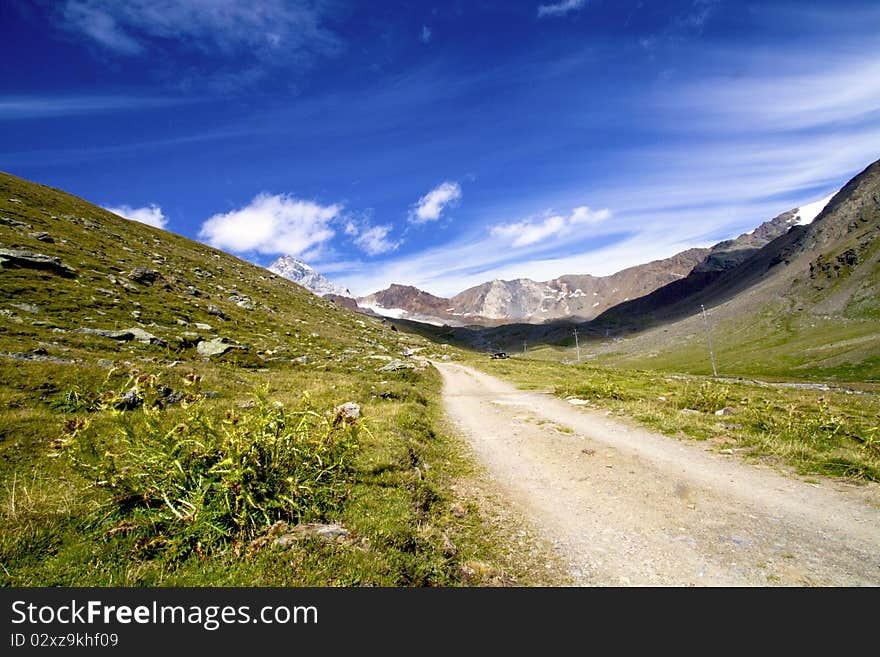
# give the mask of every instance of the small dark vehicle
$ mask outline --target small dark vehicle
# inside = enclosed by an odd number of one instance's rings
[[[508,357],[507,353],[505,352],[495,352],[490,355],[491,360],[492,359],[507,359]]]

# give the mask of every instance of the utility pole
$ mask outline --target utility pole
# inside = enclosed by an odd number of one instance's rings
[[[574,330],[574,335],[576,344],[577,356],[577,362],[579,363],[581,362],[580,351],[579,349],[578,332],[576,327]]]
[[[707,340],[713,372],[713,376],[717,378],[717,372],[713,348],[711,339],[710,328],[706,311],[704,305],[701,303],[701,308],[705,326]]]
[[[526,354],[527,350],[527,341],[524,340],[523,343],[523,354]]]

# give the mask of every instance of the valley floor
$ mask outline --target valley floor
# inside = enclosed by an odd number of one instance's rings
[[[529,518],[540,534],[553,543],[575,583],[582,585],[705,585],[752,586],[775,585],[880,585],[880,486],[821,479],[819,484],[787,476],[763,465],[743,463],[738,457],[611,420],[605,413],[580,409],[547,394],[524,390],[458,363],[434,363],[444,378],[444,401],[447,412],[493,477],[498,480],[512,507]]]

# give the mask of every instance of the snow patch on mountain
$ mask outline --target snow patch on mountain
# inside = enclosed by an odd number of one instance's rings
[[[811,223],[824,209],[834,195],[833,193],[825,198],[805,205],[795,211],[795,216],[791,223],[797,225],[806,225]]]
[[[334,284],[307,264],[291,256],[287,255],[278,258],[267,267],[268,270],[302,286],[319,296],[327,294],[333,294],[345,297],[353,297],[350,291]]]

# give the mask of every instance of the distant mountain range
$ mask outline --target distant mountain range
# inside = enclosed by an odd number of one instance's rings
[[[395,284],[384,290],[356,299],[360,307],[384,316],[438,325],[461,326],[494,326],[515,322],[539,324],[564,319],[575,321],[588,321],[619,304],[642,297],[669,284],[686,278],[693,272],[722,272],[736,267],[765,245],[789,231],[794,226],[810,223],[830,199],[829,197],[806,206],[788,211],[733,239],[721,242],[710,248],[689,249],[671,257],[628,268],[608,276],[600,277],[584,274],[565,275],[548,281],[540,282],[525,278],[507,281],[497,279],[468,289],[450,298],[437,297],[412,286]]]
[[[873,380],[880,351],[880,263],[880,162],[875,162],[847,184],[837,194],[778,215],[749,232],[707,248],[686,250],[672,257],[632,267],[604,277],[576,273],[541,282],[525,279],[489,281],[446,299],[402,283],[355,300],[295,258],[281,258],[273,270],[349,308],[393,318],[401,326],[438,339],[466,344],[481,349],[522,349],[524,345],[553,344],[568,347],[573,341],[573,327],[579,328],[583,344],[599,345],[621,363],[649,364],[662,357],[679,366],[705,367],[693,338],[703,330],[700,307],[710,309],[718,340],[720,358],[729,369],[733,363],[762,362],[761,370],[773,370],[766,360],[776,353],[781,376],[798,369]]]

